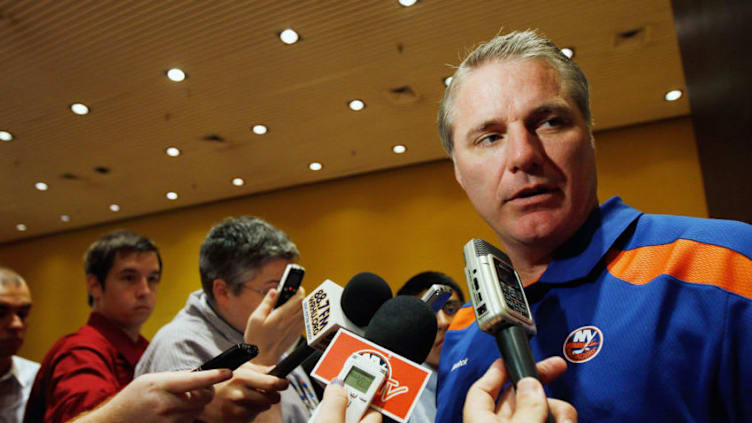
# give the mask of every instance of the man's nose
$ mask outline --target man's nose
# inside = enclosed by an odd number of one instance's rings
[[[436,315],[438,329],[443,330],[447,330],[450,323],[450,320],[443,311],[444,310],[440,310]]]
[[[10,326],[9,324],[9,329],[19,331],[24,329],[25,327],[25,322],[23,318],[19,315],[17,313],[13,313],[11,319]]]
[[[545,154],[542,143],[535,133],[531,133],[524,125],[518,125],[509,127],[506,141],[507,145],[507,154],[509,158],[509,167],[512,172],[521,171],[527,173],[537,173],[542,169],[545,158]]]

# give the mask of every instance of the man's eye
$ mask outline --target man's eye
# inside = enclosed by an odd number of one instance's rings
[[[152,276],[148,278],[149,283],[154,284],[158,284],[160,281],[160,277],[158,276]]]
[[[497,134],[489,134],[479,139],[476,143],[478,145],[489,145],[494,143],[500,139],[501,137]]]
[[[564,120],[558,117],[552,117],[554,118],[550,118],[543,121],[540,126],[546,128],[556,128],[560,127],[564,125]]]

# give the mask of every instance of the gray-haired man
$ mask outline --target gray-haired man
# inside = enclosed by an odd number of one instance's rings
[[[213,227],[202,243],[199,260],[202,288],[190,295],[185,306],[170,323],[159,330],[136,368],[137,375],[152,372],[195,368],[235,344],[245,342],[258,345],[260,355],[235,371],[232,379],[216,386],[216,396],[207,406],[201,419],[208,422],[251,421],[258,415],[259,420],[292,422],[305,421],[310,417],[309,408],[292,388],[288,389],[288,381],[264,374],[297,339],[304,328],[301,305],[304,294],[302,289],[286,303],[277,309],[272,309],[278,294],[275,289],[287,265],[298,258],[298,250],[285,234],[260,218],[243,216],[226,219]],[[298,370],[290,375],[294,378],[305,378],[305,374]]]

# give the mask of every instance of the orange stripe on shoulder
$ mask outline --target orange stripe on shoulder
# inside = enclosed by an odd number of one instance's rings
[[[466,328],[470,326],[476,320],[473,307],[470,306],[459,309],[455,315],[448,329],[449,330],[461,330]]]
[[[609,252],[606,258],[608,271],[616,277],[630,283],[639,285],[646,284],[661,274],[667,274],[686,282],[700,284],[713,285],[748,298],[752,298],[752,260],[739,253],[727,248],[703,243],[691,240],[680,239],[670,244],[640,247],[630,250]]]

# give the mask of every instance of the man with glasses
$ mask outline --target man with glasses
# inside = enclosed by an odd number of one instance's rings
[[[434,371],[431,376],[422,395],[411,416],[410,423],[433,422],[436,414],[436,402],[437,372],[445,334],[457,311],[465,301],[464,295],[458,284],[446,274],[434,271],[426,271],[412,277],[397,291],[397,295],[405,295],[421,297],[432,285],[437,284],[448,286],[452,290],[452,294],[442,308],[436,313],[437,323],[437,332],[434,344],[424,364],[428,366]]]
[[[195,368],[234,345],[243,342],[258,345],[259,355],[235,371],[232,379],[215,386],[216,393],[213,400],[205,407],[201,420],[208,422],[249,422],[263,412],[259,418],[268,421],[305,422],[310,416],[310,408],[293,389],[288,389],[288,381],[265,374],[295,342],[304,328],[301,305],[304,295],[302,288],[281,307],[274,309],[278,293],[276,288],[287,265],[294,262],[300,253],[285,233],[260,218],[241,216],[226,219],[212,228],[201,245],[199,263],[202,289],[191,293],[185,306],[170,323],[160,329],[135,369],[137,375],[154,372]],[[305,372],[297,368],[290,377],[306,380]]]

